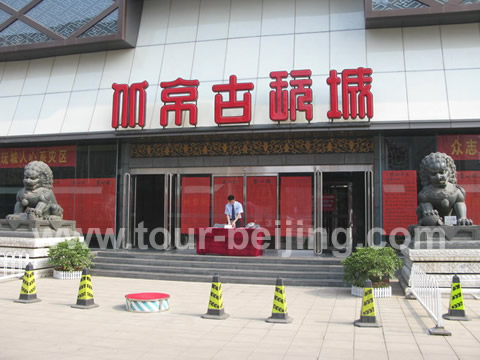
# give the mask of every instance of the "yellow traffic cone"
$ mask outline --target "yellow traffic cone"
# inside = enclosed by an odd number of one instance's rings
[[[221,283],[219,279],[219,276],[216,272],[213,277],[210,296],[207,313],[201,316],[206,319],[212,319],[223,320],[228,318],[229,314],[225,313],[224,308]]]
[[[372,284],[371,280],[367,279],[365,283],[363,297],[362,302],[362,306],[360,319],[354,321],[354,325],[360,327],[381,327],[381,325],[377,322],[376,318],[375,303],[373,291]]]
[[[467,321],[471,320],[466,316],[461,285],[459,277],[455,274],[452,279],[451,294],[450,298],[449,305],[448,313],[443,314],[443,318],[448,320]]]
[[[286,298],[285,287],[282,279],[279,276],[276,281],[272,313],[271,317],[268,318],[264,321],[271,323],[291,323],[294,319],[288,316]]]
[[[98,307],[100,305],[94,304],[94,299],[93,290],[91,282],[91,277],[87,267],[85,267],[82,272],[82,276],[80,282],[79,290],[76,305],[70,306],[73,308],[86,309],[90,309]]]
[[[19,298],[18,300],[15,300],[15,302],[22,303],[32,303],[42,301],[37,298],[35,278],[33,270],[33,265],[29,262],[26,266]]]

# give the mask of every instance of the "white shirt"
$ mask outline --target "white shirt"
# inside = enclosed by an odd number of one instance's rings
[[[238,214],[243,214],[243,207],[241,203],[237,201],[235,201],[233,205],[229,202],[226,204],[225,209],[225,215],[229,215],[232,221],[236,219],[231,217],[232,213],[232,206],[234,207],[235,213],[235,218]],[[239,218],[243,217],[240,215]]]

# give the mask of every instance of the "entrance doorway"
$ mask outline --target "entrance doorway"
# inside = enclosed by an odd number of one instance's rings
[[[325,172],[323,175],[322,224],[327,236],[326,250],[334,250],[336,246],[344,246],[348,241],[352,241],[352,246],[354,247],[365,242],[366,216],[365,195],[366,191],[365,176],[365,172]]]
[[[132,246],[144,249],[150,248],[155,249],[166,249],[170,247],[174,232],[171,226],[175,212],[175,202],[173,201],[175,184],[172,174],[162,174],[160,175],[139,175],[134,177],[134,183],[133,220],[132,218],[133,228],[131,232]]]
[[[243,226],[253,223],[267,230],[270,236],[266,241],[270,250],[304,250],[320,254],[324,251],[333,251],[335,246],[332,236],[336,236],[336,243],[343,244],[350,240],[353,247],[366,242],[368,232],[373,226],[373,174],[371,165],[351,165],[347,166],[311,166],[220,168],[189,168],[169,169],[168,173],[159,169],[139,169],[131,173],[132,187],[126,186],[132,190],[132,208],[126,211],[133,215],[129,230],[132,246],[139,247],[139,226],[143,225],[144,239],[154,239],[147,246],[155,248],[173,248],[177,245],[193,245],[193,236],[195,229],[223,224],[226,220],[224,212],[227,195],[233,194],[244,206]],[[124,199],[131,198],[127,192]]]

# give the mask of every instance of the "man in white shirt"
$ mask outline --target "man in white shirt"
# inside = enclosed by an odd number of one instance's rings
[[[243,212],[243,207],[241,203],[237,201],[235,201],[235,199],[233,195],[229,195],[227,199],[228,199],[228,201],[225,207],[225,214],[227,218],[227,224],[232,226],[234,228],[236,227],[237,221],[240,225]]]

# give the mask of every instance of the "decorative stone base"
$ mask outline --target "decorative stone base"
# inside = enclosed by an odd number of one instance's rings
[[[53,271],[52,267],[48,264],[48,248],[61,242],[77,238],[81,241],[84,241],[83,236],[75,231],[75,221],[57,221],[35,220],[0,220],[0,254],[26,253],[29,258],[28,262],[32,263],[36,276],[43,277],[52,275]],[[0,257],[0,267],[3,267],[3,257]],[[68,232],[71,236],[65,236]],[[55,226],[57,230],[51,228]],[[41,237],[42,234],[47,236]],[[22,268],[25,268],[26,263]]]
[[[458,274],[463,289],[470,291],[478,291],[480,287],[480,226],[421,226],[416,225],[408,227],[412,238],[408,248],[403,248],[401,252],[405,257],[405,263],[401,271],[401,282],[408,297],[410,282],[410,275],[413,268],[419,268],[435,278],[442,292],[446,293],[450,292],[453,275]]]

